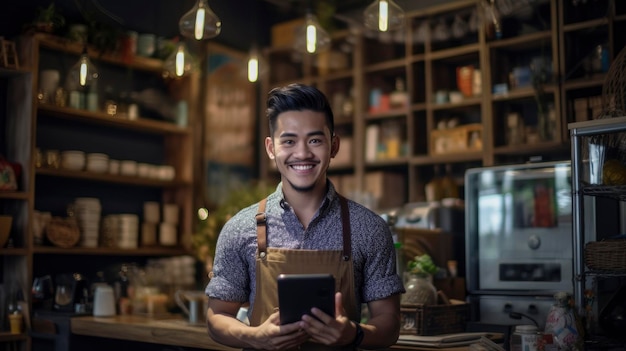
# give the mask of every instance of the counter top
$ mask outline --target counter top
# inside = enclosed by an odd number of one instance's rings
[[[209,350],[226,351],[241,350],[222,345],[214,341],[209,336],[205,325],[191,325],[180,316],[172,316],[172,318],[160,319],[135,315],[121,315],[112,317],[95,317],[91,316],[73,317],[71,321],[71,330],[73,334],[114,339],[118,339],[175,346],[190,347]]]

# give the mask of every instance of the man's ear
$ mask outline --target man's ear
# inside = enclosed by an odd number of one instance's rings
[[[266,137],[265,140],[265,146],[266,152],[268,156],[270,159],[274,159],[275,158],[275,154],[274,145],[271,137]]]
[[[339,150],[340,144],[340,140],[339,136],[335,135],[333,135],[331,145],[331,158],[334,158],[337,154]]]

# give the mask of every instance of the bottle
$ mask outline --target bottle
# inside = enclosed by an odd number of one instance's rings
[[[554,296],[555,302],[551,307],[546,319],[545,328],[545,333],[553,335],[553,341],[561,351],[566,350],[577,350],[580,342],[580,333],[578,327],[578,323],[573,308],[569,305],[570,295],[566,292],[557,292]]]
[[[435,172],[434,176],[432,180],[426,184],[425,189],[426,201],[431,202],[440,201],[442,198],[442,184],[441,179],[439,175],[439,167],[435,165]]]
[[[517,325],[511,337],[510,342],[510,351],[537,351],[539,336],[538,330],[537,326],[533,325]]]
[[[459,198],[459,192],[458,187],[452,175],[451,165],[447,163],[446,168],[446,172],[443,178],[441,178],[441,193],[442,199],[449,198],[455,198],[453,199]]]
[[[408,102],[408,98],[406,90],[404,81],[401,77],[397,77],[395,81],[395,90],[391,92],[389,99],[391,108],[402,108],[406,107]]]

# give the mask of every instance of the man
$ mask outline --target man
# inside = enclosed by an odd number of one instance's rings
[[[259,203],[242,210],[224,226],[218,240],[212,278],[206,289],[209,300],[207,319],[209,333],[215,341],[234,347],[250,349],[279,350],[297,348],[302,350],[380,348],[394,344],[398,338],[400,324],[399,301],[404,288],[395,268],[395,251],[391,234],[384,220],[368,209],[339,195],[327,177],[327,168],[339,149],[339,137],[334,134],[334,117],[326,97],[314,87],[293,84],[270,91],[267,103],[270,135],[264,140],[268,157],[274,161],[282,179],[275,192]],[[335,316],[330,316],[315,308],[298,322],[280,325],[277,298],[276,277],[281,273],[332,273],[339,291],[335,295]],[[240,306],[249,302],[250,327],[235,318]],[[370,315],[366,324],[359,324],[361,303],[367,303]]]

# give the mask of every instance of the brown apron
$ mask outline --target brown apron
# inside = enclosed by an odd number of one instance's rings
[[[267,199],[263,199],[259,204],[258,214],[256,215],[258,248],[256,262],[256,296],[250,320],[251,326],[258,326],[264,321],[278,308],[277,277],[280,274],[329,273],[334,275],[336,282],[336,290],[342,292],[344,308],[350,320],[357,321],[361,320],[357,310],[354,287],[353,264],[351,257],[351,233],[347,199],[339,195],[341,210],[343,241],[343,250],[331,251],[284,249],[267,247],[265,207]],[[313,343],[305,343],[298,349],[303,350],[336,350],[340,349]],[[348,346],[343,349],[352,349]]]

